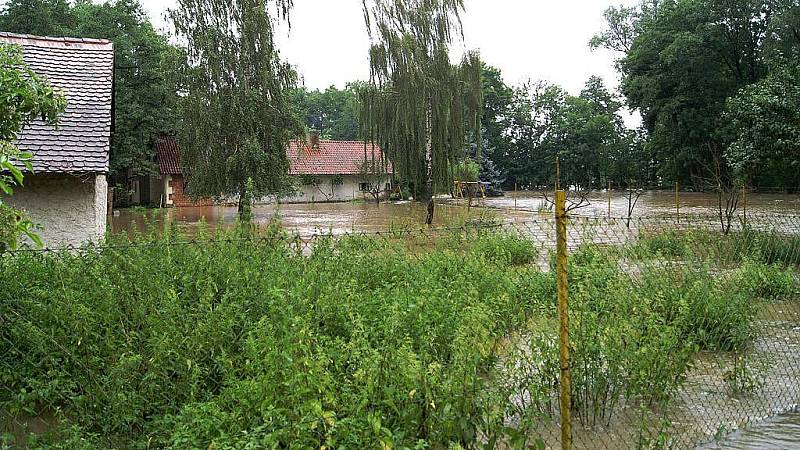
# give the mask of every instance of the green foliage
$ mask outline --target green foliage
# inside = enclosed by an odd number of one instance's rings
[[[796,185],[796,170],[789,169],[796,164],[796,147],[792,145],[791,117],[796,108],[791,105],[797,95],[792,95],[792,76],[784,69],[798,66],[800,50],[800,29],[797,11],[800,6],[796,0],[781,1],[769,0],[707,0],[659,1],[643,0],[638,8],[613,7],[606,11],[607,28],[591,41],[591,47],[603,47],[625,53],[617,64],[622,76],[621,89],[630,106],[641,113],[648,138],[645,151],[658,166],[661,177],[702,188],[707,183],[718,186],[718,177],[742,176],[759,186]],[[737,173],[730,174],[723,160],[724,154]]]
[[[797,174],[800,166],[800,69],[796,67],[781,67],[758,82],[748,86],[728,100],[724,117],[735,137],[726,154],[728,161],[741,176],[757,185],[765,185],[770,186],[784,184],[796,187],[800,181]]]
[[[23,170],[32,171],[31,161],[33,155],[19,150],[14,143],[18,135],[26,125],[37,120],[54,125],[58,125],[58,118],[66,106],[66,100],[61,93],[53,89],[47,81],[36,74],[23,61],[21,48],[0,43],[0,110],[2,114],[0,121],[0,250],[16,248],[19,243],[18,239],[20,235],[27,235],[35,244],[42,245],[41,241],[34,232],[35,226],[25,213],[6,204],[4,197],[12,195],[15,187],[23,185],[24,177]]]
[[[179,38],[186,43],[188,62],[183,79],[187,93],[181,100],[182,124],[179,135],[183,163],[192,169],[188,176],[193,197],[216,198],[243,195],[247,178],[254,180],[255,197],[282,193],[286,190],[289,164],[286,149],[290,141],[302,135],[304,127],[291,102],[291,92],[297,85],[297,74],[289,64],[281,61],[273,40],[275,20],[271,9],[276,8],[278,18],[287,20],[292,4],[289,0],[262,2],[242,0],[233,3],[219,0],[180,0],[175,10],[169,12]]]
[[[460,161],[454,165],[453,170],[454,177],[456,181],[467,182],[477,182],[480,170],[480,165],[473,160],[468,158]]]
[[[611,179],[621,186],[632,182],[643,183],[650,179],[650,159],[637,154],[639,147],[635,135],[625,128],[621,115],[621,103],[603,84],[599,78],[591,76],[580,96],[571,96],[558,86],[541,83],[524,85],[516,89],[501,119],[504,127],[503,139],[491,153],[492,159],[506,176],[506,185],[532,188],[553,184],[555,176],[555,159],[559,158],[563,183],[574,184],[589,188],[598,186]]]
[[[480,118],[483,103],[481,89],[481,64],[477,53],[468,52],[459,66],[451,64],[448,49],[454,37],[460,30],[460,15],[463,10],[463,0],[411,1],[372,0],[364,3],[364,13],[372,39],[370,52],[371,82],[358,88],[361,109],[361,125],[364,138],[378,143],[391,161],[397,174],[413,186],[415,198],[427,201],[437,192],[448,189],[451,182],[451,167],[463,153],[468,130],[474,132],[480,141]],[[428,221],[433,220],[431,207]]]
[[[310,92],[304,88],[298,88],[292,93],[293,103],[299,111],[299,115],[305,119],[305,123],[308,128],[320,131],[323,138],[334,140],[357,140],[359,136],[359,111],[355,85],[349,85],[344,89],[340,90],[332,86],[323,91],[315,90]]]
[[[479,437],[491,432],[507,438],[506,428],[486,422],[484,412],[497,407],[512,407],[508,399],[489,394],[486,374],[493,371],[497,341],[523,322],[535,303],[549,303],[548,294],[533,297],[527,289],[549,277],[525,266],[512,270],[509,264],[525,264],[534,255],[530,245],[512,236],[489,234],[474,237],[475,245],[444,246],[424,253],[408,251],[403,243],[381,238],[349,237],[333,242],[319,242],[310,256],[301,255],[290,247],[291,239],[274,228],[255,239],[240,242],[240,235],[220,235],[215,245],[175,245],[186,238],[173,233],[151,238],[150,244],[124,249],[109,248],[0,258],[0,269],[11,281],[0,293],[0,350],[4,355],[0,379],[7,388],[0,392],[0,407],[14,414],[49,407],[61,412],[58,433],[40,438],[42,448],[68,435],[95,448],[165,447],[169,448],[316,447],[370,447],[383,441],[399,448],[477,446]]]

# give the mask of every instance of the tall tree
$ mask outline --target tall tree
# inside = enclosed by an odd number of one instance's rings
[[[736,94],[740,89],[761,79],[769,71],[765,59],[765,50],[778,34],[773,32],[773,19],[797,0],[647,0],[635,9],[611,9],[606,15],[609,27],[592,41],[592,46],[601,46],[625,52],[617,65],[623,76],[621,88],[630,106],[640,111],[649,136],[647,148],[655,160],[661,161],[660,177],[701,185],[709,178],[718,178],[717,168],[728,169],[720,163],[730,142],[722,115],[728,98]]]
[[[253,195],[258,196],[283,193],[287,185],[289,163],[287,158],[286,149],[290,141],[302,135],[303,124],[291,102],[291,90],[297,86],[297,75],[288,63],[281,61],[274,39],[274,24],[276,20],[288,20],[293,0],[259,0],[179,0],[177,9],[169,11],[177,33],[186,44],[189,66],[186,71],[187,94],[183,101],[179,140],[184,165],[188,168],[189,191],[192,196],[215,197],[238,196],[240,214],[244,208],[244,196],[247,180],[252,179]]]
[[[464,8],[462,0],[363,0],[363,9],[372,44],[370,51],[371,85],[363,86],[359,94],[363,109],[362,120],[365,138],[377,141],[391,161],[396,172],[413,186],[416,198],[427,202],[426,223],[431,224],[434,216],[434,197],[437,192],[450,188],[452,166],[463,153],[468,132],[473,132],[480,141],[481,96],[481,62],[476,52],[467,53],[460,65],[452,65],[448,51],[454,37],[461,32],[460,16]]]

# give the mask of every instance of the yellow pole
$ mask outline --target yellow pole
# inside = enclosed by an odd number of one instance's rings
[[[557,242],[557,290],[560,327],[560,400],[561,426],[561,436],[562,450],[572,450],[571,409],[571,379],[569,349],[569,315],[567,267],[567,239],[566,192],[558,189],[555,194],[556,206],[555,216],[556,220]]]
[[[611,212],[612,194],[612,189],[611,191],[612,186],[610,180],[608,183],[608,215],[609,219],[611,216]]]
[[[514,209],[516,212],[517,208],[517,192],[518,194],[517,188],[517,184],[515,181],[514,190]]]
[[[675,181],[675,197],[676,211],[678,218],[679,221],[680,219],[680,211],[679,190],[679,182]]]

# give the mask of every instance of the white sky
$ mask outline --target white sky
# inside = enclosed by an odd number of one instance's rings
[[[604,26],[602,13],[609,6],[619,4],[636,4],[638,0],[466,0],[466,13],[463,17],[465,42],[457,44],[454,54],[458,55],[465,49],[479,49],[484,61],[501,69],[507,84],[518,84],[526,80],[545,80],[560,85],[576,95],[590,75],[599,75],[612,87],[617,87],[617,77],[613,66],[614,54],[604,51],[589,51],[589,39]],[[362,0],[295,0],[291,30],[283,29],[279,37],[279,46],[283,58],[296,66],[309,89],[322,89],[334,84],[341,89],[348,81],[368,79],[368,40],[362,13]],[[164,11],[175,4],[175,0],[143,0],[144,7],[158,26],[166,26],[163,16]]]

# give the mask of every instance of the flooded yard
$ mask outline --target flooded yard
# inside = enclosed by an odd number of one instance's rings
[[[400,228],[418,229],[424,226],[425,208],[418,202],[404,201],[378,204],[358,202],[258,205],[254,209],[256,223],[265,224],[277,216],[284,227],[303,236],[321,232],[338,234],[354,231],[378,231]],[[536,220],[551,215],[548,201],[541,192],[512,192],[501,198],[475,199],[473,208],[467,208],[463,200],[444,198],[438,200],[435,223],[438,227],[460,225],[469,220],[492,219],[504,222],[516,222]],[[161,210],[133,209],[118,210],[109,219],[112,232],[144,231],[149,224],[159,228],[170,222],[176,222],[180,228],[190,231],[203,220],[210,228],[233,225],[236,217],[236,206],[216,206],[173,208]],[[800,213],[800,196],[783,194],[748,194],[746,209],[748,214],[783,214]],[[633,213],[634,218],[676,214],[675,193],[666,191],[648,191],[642,195]],[[703,193],[679,193],[680,214],[714,214],[717,200],[716,195]],[[589,193],[586,206],[576,210],[576,214],[592,216],[604,216],[608,214],[608,194],[604,192]],[[624,192],[616,191],[611,195],[611,216],[626,217],[628,200]],[[744,200],[741,200],[740,212],[744,210]]]

